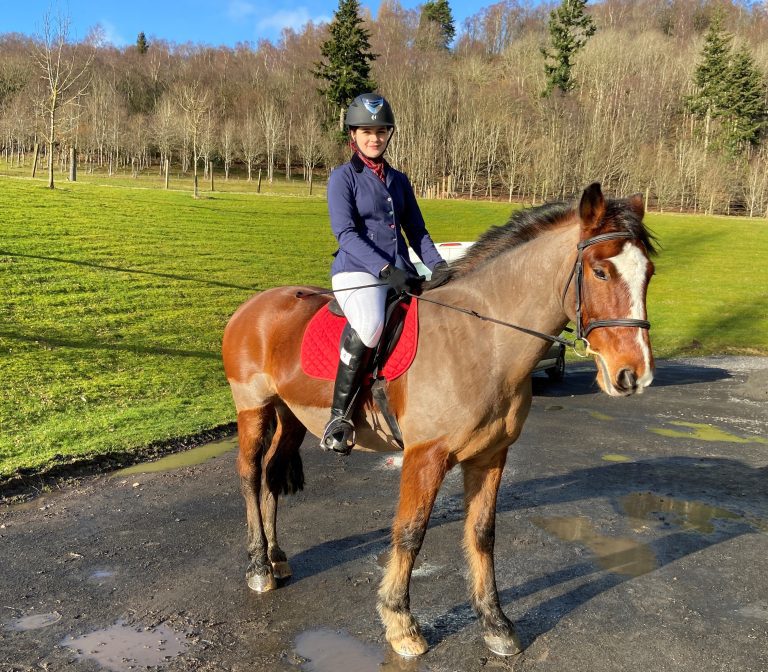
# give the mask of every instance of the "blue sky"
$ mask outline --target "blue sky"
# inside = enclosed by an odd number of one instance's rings
[[[43,17],[50,6],[71,18],[71,37],[82,39],[94,25],[101,24],[107,41],[117,46],[135,43],[137,34],[142,30],[149,37],[153,35],[178,43],[189,42],[231,46],[242,41],[256,41],[261,38],[276,40],[285,26],[298,29],[309,21],[330,21],[339,0],[101,0],[7,0],[0,0],[0,33],[15,32],[30,35],[39,33]],[[458,30],[466,18],[496,0],[449,0]],[[360,0],[360,4],[376,14],[380,0]],[[403,6],[410,9],[416,8],[424,0],[400,0]]]

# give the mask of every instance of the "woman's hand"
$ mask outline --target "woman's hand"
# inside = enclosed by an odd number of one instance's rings
[[[400,295],[417,290],[420,284],[420,279],[412,276],[396,266],[389,264],[382,269],[380,273],[380,278],[386,281],[387,284],[394,289],[397,294]]]

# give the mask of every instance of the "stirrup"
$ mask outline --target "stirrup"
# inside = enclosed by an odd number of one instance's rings
[[[331,450],[343,455],[349,455],[355,444],[355,434],[354,425],[348,420],[343,417],[332,417],[325,427],[320,445],[323,450]]]

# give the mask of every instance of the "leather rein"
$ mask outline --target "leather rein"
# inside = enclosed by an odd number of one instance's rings
[[[470,315],[479,319],[515,329],[522,332],[548,341],[562,344],[568,347],[572,347],[576,355],[584,358],[589,354],[590,346],[587,337],[595,328],[616,327],[625,327],[645,329],[650,329],[650,321],[628,318],[622,318],[590,320],[584,328],[582,322],[583,270],[583,252],[587,247],[614,239],[636,239],[634,235],[627,231],[618,231],[598,235],[579,242],[577,246],[577,257],[564,288],[561,301],[565,303],[565,297],[572,281],[576,278],[575,290],[576,294],[576,321],[575,338],[571,340],[559,336],[555,336],[479,314],[475,311],[444,303],[422,296],[406,293],[420,301],[424,301],[438,305]],[[573,332],[569,327],[565,330]]]

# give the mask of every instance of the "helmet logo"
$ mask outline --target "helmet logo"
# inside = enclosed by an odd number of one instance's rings
[[[384,103],[383,97],[378,99],[368,100],[364,100],[363,103],[365,107],[371,115],[376,115],[381,109]]]

